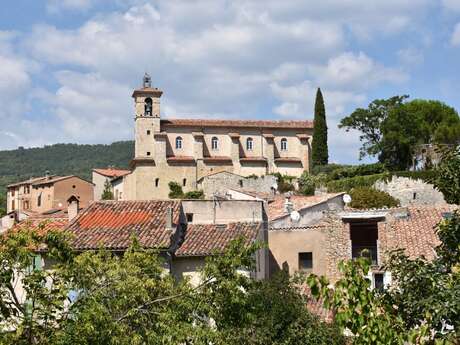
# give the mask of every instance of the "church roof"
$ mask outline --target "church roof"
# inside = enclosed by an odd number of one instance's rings
[[[207,119],[164,119],[160,121],[162,126],[171,127],[185,126],[202,127],[217,127],[234,128],[239,127],[262,128],[282,128],[297,129],[301,130],[306,129],[314,129],[313,121],[308,120],[300,121],[288,121],[266,120],[229,120]]]

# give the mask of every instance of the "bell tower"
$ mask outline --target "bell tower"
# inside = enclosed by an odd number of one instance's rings
[[[154,133],[160,131],[160,98],[163,92],[157,88],[152,88],[151,83],[151,78],[149,74],[145,73],[143,80],[143,84],[142,88],[134,90],[132,97],[134,98],[135,106],[135,159],[152,159],[153,161],[155,148],[154,141]]]

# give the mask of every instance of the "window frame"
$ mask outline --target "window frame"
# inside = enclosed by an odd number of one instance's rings
[[[314,266],[313,257],[313,252],[298,252],[298,267],[299,271],[312,271]],[[305,262],[309,262],[310,263],[310,267],[306,267],[301,264]],[[301,258],[302,255],[310,256],[310,258],[302,259]]]
[[[179,150],[183,149],[183,138],[181,136],[177,136],[175,139],[175,147],[178,151]]]
[[[253,151],[254,147],[254,141],[252,137],[248,137],[246,140],[246,150],[249,151]]]
[[[211,139],[211,150],[215,151],[219,150],[219,139],[215,136],[214,135]]]
[[[288,143],[287,138],[282,138],[280,142],[280,150],[283,151],[287,151],[288,149]]]

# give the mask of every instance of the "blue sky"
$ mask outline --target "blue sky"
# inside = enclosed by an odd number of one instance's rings
[[[133,120],[132,89],[138,86],[145,70],[152,75],[154,85],[163,89],[162,117],[184,117],[276,119],[312,119],[315,88],[321,87],[325,98],[329,129],[330,158],[333,162],[356,163],[360,144],[357,133],[347,133],[337,128],[338,121],[359,106],[366,106],[372,99],[407,93],[413,98],[440,99],[459,110],[460,54],[460,0],[321,0],[262,1],[224,0],[169,1],[127,0],[17,0],[3,3],[0,15],[0,149],[39,146],[58,142],[105,143],[133,138]]]

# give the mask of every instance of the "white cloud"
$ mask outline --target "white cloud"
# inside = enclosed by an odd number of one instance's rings
[[[91,8],[94,4],[96,0],[48,0],[46,5],[47,9],[50,13],[57,13],[63,10],[69,10],[78,11],[87,10]]]
[[[456,46],[460,45],[460,22],[458,23],[457,23],[452,34],[451,39],[451,44],[455,46]]]
[[[422,51],[412,47],[408,47],[400,50],[396,53],[401,62],[405,65],[411,67],[419,65],[423,63],[424,61],[424,56],[422,52]]]
[[[163,114],[168,116],[275,117],[312,117],[314,95],[317,85],[323,88],[332,122],[350,107],[363,102],[369,90],[383,83],[398,83],[407,79],[407,75],[397,67],[386,66],[362,52],[353,52],[350,42],[357,37],[369,40],[382,36],[396,35],[406,30],[416,31],[430,0],[389,0],[370,3],[366,0],[281,1],[209,0],[183,1],[111,0],[110,4],[118,4],[118,10],[111,13],[100,13],[78,27],[66,30],[46,24],[36,26],[23,42],[29,54],[46,66],[51,81],[57,84],[56,89],[35,91],[41,102],[48,105],[49,112],[55,121],[51,124],[64,140],[105,142],[131,136],[132,122],[130,91],[139,84],[140,78],[146,70],[152,74],[154,84],[165,91],[162,101]],[[99,0],[71,0],[57,1],[47,0],[51,11],[78,10],[87,11],[95,6]]]
[[[365,90],[379,83],[385,82],[398,83],[405,81],[408,77],[406,73],[399,69],[391,68],[386,67],[376,62],[372,59],[362,52],[355,54],[350,52],[346,52],[336,57],[331,58],[326,65],[313,65],[309,67],[310,73],[316,76],[319,83],[326,86],[339,87],[356,90]]]
[[[460,11],[460,1],[456,0],[442,0],[442,3],[443,5],[447,10]]]

